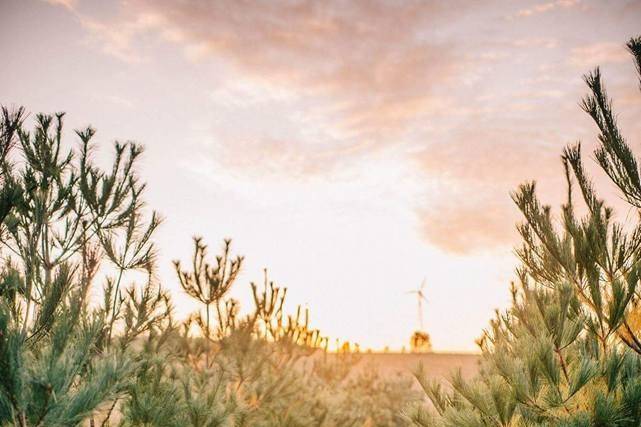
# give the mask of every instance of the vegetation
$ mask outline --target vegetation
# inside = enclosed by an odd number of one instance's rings
[[[600,199],[584,168],[580,144],[565,149],[562,158],[567,180],[567,199],[558,217],[553,217],[551,208],[540,203],[533,183],[522,185],[512,196],[526,219],[519,229],[524,244],[516,251],[522,263],[518,271],[518,283],[512,287],[512,306],[505,313],[498,313],[479,342],[482,352],[481,372],[477,378],[466,382],[458,375],[452,379],[452,390],[445,390],[438,384],[418,375],[419,380],[433,407],[419,406],[406,415],[417,426],[641,426],[641,248],[641,221],[626,223],[617,222],[613,209]],[[590,91],[581,104],[599,128],[599,145],[595,153],[596,160],[633,210],[641,209],[641,178],[637,161],[621,133],[602,81],[600,70],[596,70],[584,77]],[[627,43],[641,78],[641,37]]]
[[[171,297],[158,281],[153,236],[162,219],[144,205],[145,184],[135,172],[143,148],[133,143],[115,144],[112,166],[102,170],[92,158],[94,129],[75,131],[80,146],[72,150],[63,143],[63,114],[35,116],[33,131],[27,131],[25,110],[0,109],[0,426],[200,426],[414,426],[459,427],[592,426],[633,427],[641,423],[641,215],[634,223],[618,221],[587,175],[580,145],[567,146],[562,155],[568,195],[557,216],[537,198],[535,183],[523,184],[512,196],[526,220],[519,228],[523,245],[516,251],[520,261],[510,309],[498,313],[478,343],[483,353],[479,375],[469,381],[455,375],[449,388],[419,372],[417,378],[425,396],[415,396],[410,378],[381,376],[375,368],[352,369],[359,358],[347,342],[337,354],[327,353],[329,339],[311,326],[307,309],[286,313],[287,290],[276,285],[265,272],[263,284],[250,283],[254,305],[242,316],[238,302],[229,296],[244,265],[244,258],[233,254],[231,240],[225,240],[219,255],[212,257],[202,238],[194,238],[194,253],[187,267],[175,260],[176,280],[199,308],[183,322],[173,318]],[[637,161],[618,126],[598,68],[584,78],[590,91],[581,104],[600,130],[595,159],[633,211],[641,210],[641,175]],[[641,37],[628,41],[641,80]],[[413,350],[429,348],[429,336],[418,330],[412,339]],[[419,320],[422,294],[419,290]]]
[[[76,131],[80,148],[71,151],[63,143],[63,115],[37,115],[33,131],[26,130],[24,109],[3,109],[0,124],[0,255],[3,263],[0,272],[0,425],[29,426],[297,426],[402,425],[400,410],[412,397],[410,379],[384,379],[368,368],[356,375],[349,372],[359,356],[350,352],[327,354],[327,339],[310,326],[308,312],[299,308],[293,315],[285,312],[286,289],[277,286],[266,277],[263,285],[251,284],[254,306],[248,315],[240,316],[239,303],[228,297],[242,267],[244,258],[232,256],[231,241],[225,241],[220,255],[209,260],[207,247],[200,238],[194,239],[194,255],[188,269],[175,261],[176,276],[184,291],[203,307],[182,323],[173,318],[170,295],[158,283],[153,235],[160,223],[159,215],[146,209],[143,200],[145,185],[136,174],[136,163],[143,151],[137,144],[115,144],[115,160],[107,171],[99,168],[92,159],[94,129]]]

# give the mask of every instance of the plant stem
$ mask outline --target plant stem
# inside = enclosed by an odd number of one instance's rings
[[[108,341],[111,341],[113,326],[115,322],[116,308],[117,301],[119,300],[119,288],[121,280],[123,275],[124,269],[121,267],[119,267],[119,273],[115,288],[114,296],[114,300],[112,308],[112,314],[110,324],[108,337]]]
[[[206,344],[205,348],[206,362],[206,367],[209,368],[209,353],[210,331],[210,311],[209,307],[210,305],[208,302],[206,305]]]

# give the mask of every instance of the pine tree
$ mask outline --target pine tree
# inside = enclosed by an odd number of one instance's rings
[[[452,390],[448,391],[421,375],[417,376],[433,408],[417,407],[406,415],[416,426],[641,426],[641,290],[639,286],[641,271],[641,221],[631,224],[617,222],[613,209],[600,199],[584,168],[580,145],[567,147],[562,156],[568,186],[567,199],[557,220],[549,206],[542,205],[537,197],[535,183],[523,184],[512,196],[526,220],[519,228],[523,243],[517,253],[521,261],[517,283],[512,288],[512,307],[503,313],[498,313],[479,341],[482,357],[480,375],[469,381],[462,380],[460,374],[451,379]],[[597,69],[584,78],[590,91],[580,106],[593,118],[599,130],[599,146],[595,153],[596,161],[620,191],[631,208],[641,208],[641,179],[636,159],[622,135],[601,78],[601,72]],[[627,43],[641,78],[641,38],[634,38]],[[578,217],[578,208],[585,208],[586,215]]]
[[[90,128],[75,132],[81,143],[78,153],[63,145],[63,114],[36,116],[34,131],[25,130],[23,108],[12,112],[3,107],[0,128],[0,186],[0,253],[4,262],[0,277],[0,425],[11,424],[18,426],[71,426],[90,419],[93,425],[98,410],[112,407],[126,392],[129,379],[136,371],[138,363],[131,353],[131,344],[136,338],[157,328],[168,318],[170,306],[168,297],[153,281],[153,247],[150,238],[158,223],[158,218],[154,213],[146,226],[142,225],[142,195],[144,188],[135,174],[135,162],[143,150],[135,144],[115,144],[116,155],[111,172],[104,172],[95,166],[91,156],[91,140],[95,131]],[[97,307],[90,305],[89,296],[101,267],[117,269],[117,279],[108,279],[104,287],[104,303]],[[123,293],[120,285],[124,273],[134,269],[148,271],[148,282],[138,290],[134,285]],[[111,260],[111,268],[103,260]]]
[[[196,386],[196,391],[190,395],[207,396],[207,390],[227,389],[217,395],[218,406],[228,408],[227,413],[238,426],[309,425],[310,419],[309,411],[305,409],[309,402],[300,399],[301,392],[307,388],[303,381],[307,373],[294,367],[301,357],[309,355],[323,342],[318,331],[310,329],[307,315],[303,320],[299,306],[296,316],[286,316],[283,309],[286,295],[286,289],[278,287],[268,280],[266,272],[262,292],[256,284],[251,283],[254,306],[246,316],[240,317],[238,301],[227,297],[238,276],[244,257],[231,255],[231,241],[225,239],[221,254],[215,257],[215,265],[207,261],[207,247],[200,238],[194,238],[193,271],[184,271],[178,261],[174,262],[179,281],[185,292],[205,306],[205,316],[199,313],[192,315],[185,326],[185,331],[189,331],[193,322],[200,331],[204,345],[193,353],[184,354],[191,363],[191,385]],[[194,339],[185,334],[182,348],[189,349]],[[209,316],[210,306],[214,307],[214,316]],[[216,328],[212,331],[211,323],[217,324]]]

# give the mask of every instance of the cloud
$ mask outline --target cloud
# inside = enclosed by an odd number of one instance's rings
[[[528,17],[549,12],[554,10],[566,8],[565,9],[571,8],[579,4],[581,0],[555,0],[557,1],[543,2],[531,7],[519,10],[516,14],[517,17]]]
[[[495,249],[513,245],[516,237],[515,224],[519,218],[516,208],[510,203],[508,194],[501,194],[502,198],[490,197],[482,197],[472,201],[467,194],[460,198],[466,202],[446,203],[441,203],[426,209],[420,209],[417,213],[421,219],[420,231],[425,238],[433,244],[447,252],[462,255],[484,251],[489,252]]]
[[[602,41],[594,34],[576,36],[582,26],[593,25],[607,13],[619,13],[621,8],[596,9],[572,0],[545,1],[526,8],[511,7],[513,18],[537,18],[505,21],[505,8],[466,2],[383,1],[323,2],[296,0],[283,2],[183,0],[127,0],[110,15],[77,11],[80,21],[105,52],[129,63],[160,67],[176,50],[202,69],[216,74],[214,78],[198,82],[210,100],[210,119],[195,157],[211,158],[230,171],[257,176],[278,173],[293,179],[324,176],[355,163],[371,153],[411,154],[410,166],[435,186],[426,185],[423,201],[415,209],[421,223],[419,230],[429,242],[458,254],[512,244],[515,211],[508,194],[521,182],[534,178],[558,183],[561,175],[558,159],[563,143],[579,136],[576,129],[582,125],[567,109],[580,113],[576,103],[582,92],[580,75],[575,68],[629,60],[622,46]]]
[[[61,6],[69,10],[73,10],[77,4],[77,0],[44,0],[45,2],[50,4],[52,5]]]
[[[540,99],[559,98],[563,94],[556,90],[522,88],[509,99],[500,95],[491,102],[469,101],[468,92],[496,95],[486,78],[506,63],[513,69],[514,51],[556,48],[555,37],[524,36],[488,44],[500,50],[475,49],[476,43],[458,41],[440,36],[443,29],[456,27],[456,21],[475,14],[475,6],[467,6],[463,12],[452,5],[414,1],[404,2],[363,1],[347,2],[211,2],[205,1],[131,0],[118,23],[106,26],[105,40],[113,51],[129,58],[134,37],[151,31],[182,48],[189,60],[205,63],[212,58],[227,65],[228,82],[211,94],[218,116],[210,131],[212,142],[205,153],[226,167],[246,173],[284,174],[298,178],[323,174],[349,164],[348,160],[392,146],[407,147],[425,146],[415,163],[419,170],[458,190],[454,195],[443,191],[431,205],[416,208],[422,222],[421,230],[429,241],[450,251],[472,251],[484,246],[503,245],[508,239],[514,222],[503,220],[512,208],[508,194],[520,181],[533,177],[524,173],[537,155],[536,144],[522,145],[504,142],[513,137],[532,142],[537,136],[514,133],[514,128],[490,130],[486,122],[516,98],[531,109]],[[545,8],[571,7],[574,3],[560,1]]]
[[[415,160],[422,170],[441,179],[454,180],[473,184],[513,186],[534,175],[539,175],[553,162],[558,162],[563,143],[556,138],[554,134],[544,129],[519,129],[519,124],[482,128],[480,124],[481,119],[476,119],[448,133],[452,136],[448,141],[431,144],[415,156]]]
[[[239,79],[247,79],[259,84],[281,87],[292,91],[300,98],[315,98],[314,114],[323,114],[334,127],[342,132],[345,145],[367,140],[376,143],[401,137],[404,129],[436,109],[440,96],[434,92],[437,87],[455,82],[455,76],[464,72],[464,61],[451,44],[432,36],[435,28],[447,19],[457,19],[456,7],[415,1],[404,2],[365,1],[347,2],[240,2],[232,1],[212,2],[195,0],[182,2],[134,0],[124,4],[120,17],[109,21],[83,16],[80,22],[102,42],[104,51],[128,62],[141,59],[132,47],[133,39],[149,31],[158,33],[166,40],[178,43],[191,60],[221,59],[231,66]]]
[[[212,91],[212,102],[217,106],[217,116],[229,117],[227,121],[219,120],[212,126],[212,140],[217,140],[210,152],[229,167],[243,168],[249,165],[271,173],[279,171],[297,176],[327,172],[342,164],[346,157],[355,157],[391,146],[407,144],[415,127],[448,115],[459,115],[461,107],[452,102],[448,88],[457,84],[457,76],[471,73],[470,58],[451,43],[437,36],[439,27],[462,16],[454,6],[416,1],[404,2],[367,1],[346,2],[212,2],[195,0],[182,2],[135,0],[128,2],[117,19],[97,25],[87,18],[85,26],[105,42],[104,50],[130,62],[138,56],[133,46],[136,37],[152,31],[182,49],[187,58],[202,65],[211,60],[227,68],[217,67],[226,77],[218,82],[224,89]],[[237,122],[239,116],[253,123],[232,134],[225,127]],[[273,118],[272,122],[264,125],[265,117]]]
[[[127,63],[133,64],[143,62],[144,58],[133,46],[136,38],[160,27],[162,23],[152,14],[141,13],[134,16],[120,17],[109,19],[103,15],[95,16],[91,9],[77,0],[42,0],[47,3],[63,7],[73,15],[90,36],[89,42],[99,46],[103,52]]]
[[[226,59],[242,75],[264,84],[284,87],[296,92],[299,97],[313,97],[318,104],[316,111],[320,111],[344,133],[345,139],[381,140],[398,136],[401,130],[428,112],[434,103],[434,88],[453,79],[462,69],[462,64],[449,43],[436,41],[428,35],[436,20],[453,13],[449,9],[421,2],[390,3],[365,1],[353,2],[292,2],[288,3],[256,2],[250,6],[240,2],[180,2],[140,0],[134,3],[139,13],[151,13],[163,19],[163,30],[181,34],[181,41],[188,51]]]
[[[142,62],[146,60],[140,52],[132,47],[132,43],[136,38],[157,28],[161,23],[154,15],[148,14],[137,15],[134,19],[113,23],[106,23],[79,12],[76,8],[75,12],[82,26],[92,34],[96,43],[100,45],[103,51],[125,62],[134,64]]]
[[[622,43],[601,42],[578,47],[572,49],[569,61],[571,65],[581,69],[587,69],[603,65],[615,63],[620,63],[630,61],[630,56]]]
[[[255,175],[262,176],[268,175],[301,179],[326,174],[336,168],[345,165],[345,160],[350,157],[350,145],[342,150],[338,147],[327,145],[316,147],[305,147],[291,139],[267,136],[259,137],[235,137],[230,139],[219,141],[223,143],[217,146],[216,156],[211,156],[220,164],[231,170],[242,171],[244,175],[249,176]]]
[[[552,49],[558,47],[558,40],[553,38],[545,37],[528,37],[528,38],[515,39],[512,43],[513,46],[519,48],[529,48],[527,49],[536,48],[541,48]]]
[[[513,245],[515,241],[514,225],[520,217],[510,198],[510,194],[520,183],[537,178],[548,185],[562,177],[559,158],[562,148],[543,143],[549,136],[544,133],[521,131],[510,128],[480,129],[470,122],[469,126],[452,133],[451,141],[431,145],[414,157],[416,161],[428,180],[438,184],[416,209],[420,222],[420,230],[428,240],[447,251],[463,254]]]

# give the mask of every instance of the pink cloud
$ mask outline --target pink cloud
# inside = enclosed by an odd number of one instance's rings
[[[138,0],[133,7],[143,13],[151,13],[162,18],[164,30],[179,32],[185,45],[207,55],[225,58],[244,75],[267,84],[290,88],[300,96],[311,96],[322,102],[322,106],[335,125],[349,137],[381,140],[385,137],[396,136],[398,131],[429,110],[435,87],[453,79],[463,66],[453,53],[451,44],[435,41],[424,33],[433,26],[434,16],[452,13],[446,8],[419,2],[388,4],[366,1],[346,3],[295,2],[291,3],[257,2],[250,7],[240,2],[171,2]]]
[[[45,2],[50,4],[64,7],[70,10],[73,10],[77,3],[77,0],[44,0]]]
[[[463,254],[513,245],[516,241],[515,224],[521,218],[509,195],[520,183],[534,179],[541,180],[544,188],[549,188],[551,183],[563,182],[560,158],[562,143],[552,146],[541,141],[554,140],[552,136],[545,133],[520,131],[509,128],[486,129],[474,128],[474,122],[469,127],[452,133],[452,139],[446,142],[431,144],[416,156],[415,160],[428,179],[438,183],[436,197],[427,194],[424,202],[417,207],[417,214],[420,219],[420,230],[429,241],[450,252]]]
[[[630,55],[626,50],[623,42],[619,43],[601,42],[578,47],[573,49],[569,60],[572,65],[583,70],[587,70],[597,66],[609,64],[626,62],[630,61]]]
[[[489,196],[470,200],[470,194],[464,195],[454,203],[442,203],[434,205],[429,208],[419,209],[417,213],[421,220],[419,230],[428,241],[446,251],[461,255],[483,251],[491,251],[499,247],[512,246],[516,241],[515,223],[520,219],[516,208],[510,204],[508,194],[493,194]]]
[[[401,130],[433,110],[436,99],[435,88],[455,81],[455,76],[464,71],[464,62],[450,44],[429,36],[437,24],[446,18],[457,19],[456,10],[452,7],[422,2],[406,2],[392,3],[365,1],[349,2],[252,2],[162,1],[135,0],[127,3],[118,19],[107,21],[81,15],[81,23],[102,42],[105,51],[129,62],[141,59],[132,47],[133,39],[146,32],[157,32],[166,40],[180,44],[188,57],[198,61],[213,57],[226,60],[240,76],[267,85],[281,86],[296,92],[299,97],[314,97],[318,104],[317,109],[322,110],[347,139],[380,140],[398,136]]]
[[[563,8],[567,9],[575,6],[579,4],[581,0],[555,0],[557,1],[552,1],[540,3],[528,8],[522,9],[517,12],[516,16],[521,17],[527,17],[544,13]]]
[[[102,45],[103,51],[129,62],[145,59],[135,47],[137,39],[150,34],[176,46],[197,65],[215,63],[236,85],[212,95],[218,115],[210,129],[211,142],[204,154],[235,170],[281,173],[297,178],[324,173],[375,150],[390,149],[416,153],[410,166],[439,183],[441,191],[416,209],[421,221],[420,230],[429,241],[449,251],[462,252],[509,244],[513,232],[514,209],[508,195],[520,182],[534,178],[558,183],[561,175],[558,157],[564,144],[576,136],[576,115],[568,114],[569,107],[577,111],[581,73],[597,63],[619,63],[628,59],[622,46],[587,38],[568,38],[573,26],[590,25],[590,13],[576,14],[577,22],[566,27],[555,24],[556,12],[590,9],[574,0],[549,1],[514,10],[519,17],[538,17],[505,23],[505,8],[414,1],[404,2],[363,1],[347,2],[277,2],[129,0],[113,18],[81,15],[81,22]],[[541,34],[538,20],[550,19],[550,30]],[[202,82],[205,92],[217,89]]]

